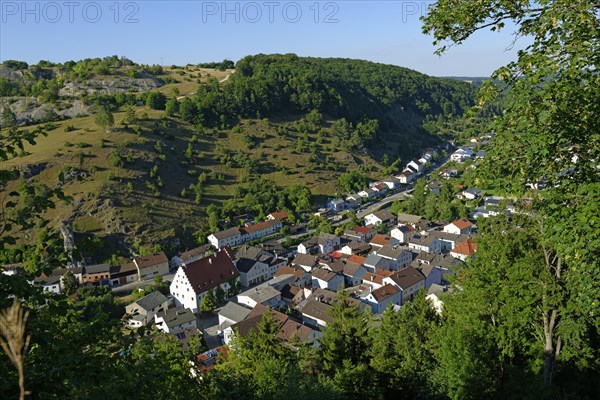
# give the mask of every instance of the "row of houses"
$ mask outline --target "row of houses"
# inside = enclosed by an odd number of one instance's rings
[[[81,267],[71,268],[54,269],[49,275],[43,274],[38,277],[34,280],[34,284],[42,286],[44,290],[58,294],[63,290],[64,284],[64,277],[67,272],[71,272],[80,284],[89,285],[101,285],[116,286],[137,281],[151,279],[156,276],[160,276],[169,273],[169,261],[164,252],[135,257],[131,262],[118,266],[112,266],[108,264],[99,264]],[[19,269],[11,269],[9,273],[14,273]]]
[[[207,237],[208,242],[216,249],[220,249],[226,246],[234,247],[255,240],[278,233],[283,228],[282,220],[278,218],[274,218],[254,224],[247,224],[242,227],[234,227],[221,231],[213,233]]]

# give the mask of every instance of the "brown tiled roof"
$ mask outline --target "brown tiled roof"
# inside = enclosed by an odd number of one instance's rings
[[[366,258],[362,256],[354,255],[354,254],[349,257],[348,257],[347,261],[350,262],[361,265],[363,265],[364,262]]]
[[[183,260],[206,253],[210,248],[211,250],[211,245],[207,244],[206,244],[190,250],[183,252],[180,257]]]
[[[473,225],[472,222],[467,219],[461,218],[463,219],[458,219],[452,222],[452,224],[459,228],[461,230],[471,227]]]
[[[309,300],[300,311],[302,313],[312,317],[316,318],[325,322],[329,323],[333,322],[333,318],[329,314],[329,310],[331,310],[332,306],[325,303],[314,300]]]
[[[184,271],[195,292],[198,294],[214,288],[223,283],[231,281],[239,276],[239,272],[236,268],[232,260],[232,256],[231,251],[228,247],[224,247],[213,255],[197,260],[184,267]]]
[[[312,275],[313,276],[319,279],[327,282],[333,279],[337,274],[328,270],[320,268],[320,269],[313,270],[311,273]]]
[[[393,286],[389,284],[387,284],[382,287],[372,291],[372,294],[375,299],[378,303],[380,303],[391,297],[395,295],[399,292],[399,290]]]
[[[270,214],[268,215],[275,219],[283,220],[288,218],[288,213],[284,211],[278,211]]]
[[[363,282],[373,282],[382,285],[384,276],[379,275],[379,274],[368,272],[363,276]]]
[[[370,243],[373,244],[382,246],[389,245],[389,244],[393,237],[381,234],[377,234],[371,239]]]
[[[220,240],[225,239],[241,234],[240,228],[238,227],[233,227],[228,229],[221,231],[213,233],[214,237]]]
[[[409,266],[394,273],[394,274],[389,277],[404,290],[412,286],[425,279],[423,275],[413,267]]]
[[[469,256],[473,256],[477,250],[477,245],[472,239],[468,239],[468,240],[458,243],[454,249],[451,252],[455,253]]]
[[[373,229],[365,226],[358,226],[354,228],[355,233],[356,232],[361,233],[365,235],[369,234],[372,230]]]
[[[142,256],[135,257],[134,261],[140,269],[151,267],[164,263],[168,263],[168,259],[165,254],[162,250],[161,252],[150,255]]]
[[[297,280],[301,278],[306,272],[305,270],[300,267],[290,266],[281,266],[276,272],[274,276],[286,275],[287,274],[294,275],[294,279]]]
[[[317,264],[317,259],[315,256],[299,253],[298,253],[295,258],[294,257],[293,263],[300,265],[313,266]]]

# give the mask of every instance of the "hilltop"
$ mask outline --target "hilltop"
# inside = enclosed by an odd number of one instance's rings
[[[309,188],[313,205],[341,190],[336,182],[340,174],[353,169],[373,178],[382,175],[387,167],[399,158],[406,160],[440,141],[421,128],[425,120],[439,115],[458,114],[474,101],[474,88],[466,83],[430,77],[404,68],[356,60],[303,58],[292,55],[262,55],[245,57],[231,69],[218,68],[141,66],[115,57],[60,64],[44,63],[40,66],[0,67],[0,90],[19,123],[29,123],[28,130],[43,126],[49,135],[26,147],[19,158],[3,164],[2,169],[18,168],[26,184],[60,185],[73,202],[59,205],[48,216],[57,227],[62,220],[71,222],[82,257],[97,253],[108,245],[104,238],[114,245],[143,239],[146,243],[193,241],[193,237],[205,237],[211,226],[207,220],[207,207],[218,207],[219,223],[236,214],[250,212],[257,216],[282,207],[308,212],[309,206],[290,203],[303,186]],[[105,108],[113,115],[114,125],[109,129],[99,128],[94,116]],[[157,93],[165,95],[157,105],[147,99]],[[296,194],[281,198],[283,186]],[[19,183],[15,181],[5,190],[13,190]],[[59,183],[58,175],[65,174],[65,183]]]

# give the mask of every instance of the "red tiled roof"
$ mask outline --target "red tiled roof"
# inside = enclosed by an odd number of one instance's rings
[[[274,220],[265,221],[255,224],[241,228],[245,233],[250,233],[262,230],[270,227],[277,224],[281,223],[282,222],[278,219],[272,219]]]
[[[350,262],[361,265],[363,265],[364,262],[366,258],[362,256],[354,255],[350,255],[352,256],[348,257],[347,261]]]
[[[332,258],[337,259],[344,257],[344,254],[339,252],[340,251],[335,251],[329,254]]]
[[[392,237],[381,234],[377,234],[371,239],[370,243],[383,246],[388,245],[392,238]]]
[[[373,229],[365,226],[358,226],[354,228],[354,231],[360,233],[365,234],[365,235],[370,233],[372,230]]]
[[[278,211],[270,214],[268,215],[275,219],[283,220],[288,218],[288,213],[284,211]]]
[[[468,240],[458,243],[454,249],[451,252],[458,254],[469,256],[473,256],[477,250],[477,245],[472,239],[468,239]]]

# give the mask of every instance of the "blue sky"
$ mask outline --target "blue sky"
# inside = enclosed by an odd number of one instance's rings
[[[248,54],[265,53],[294,53],[305,56],[357,58],[404,66],[435,76],[489,76],[493,70],[515,58],[516,50],[506,50],[512,42],[510,27],[501,33],[479,32],[465,44],[451,49],[441,58],[433,54],[432,38],[422,34],[419,16],[426,11],[427,1],[361,1],[345,0],[329,2],[308,0],[284,1],[176,1],[154,0],[128,1],[105,0],[87,1],[70,0],[14,1],[0,0],[0,60],[16,59],[34,63],[41,59],[61,61],[112,55],[126,56],[139,63],[171,65],[215,61],[227,58],[236,60]]]

